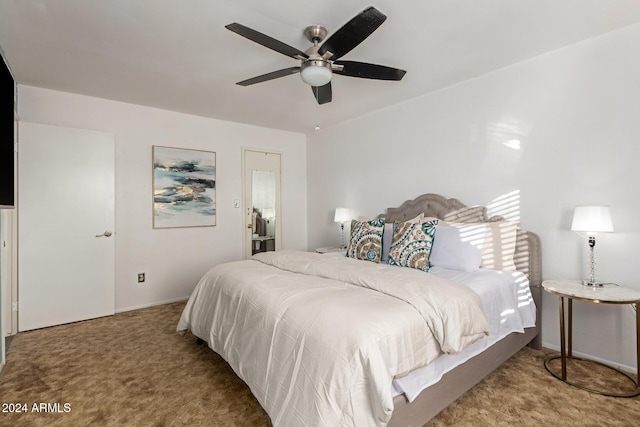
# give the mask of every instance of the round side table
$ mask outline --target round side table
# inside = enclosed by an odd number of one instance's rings
[[[640,395],[640,314],[637,310],[640,300],[640,291],[618,286],[604,286],[600,287],[586,286],[577,281],[559,280],[546,280],[541,284],[546,291],[559,297],[560,332],[561,355],[549,358],[545,362],[545,369],[555,377],[573,386],[602,395],[614,397],[632,397]],[[618,369],[597,361],[573,357],[572,352],[572,312],[573,300],[593,303],[616,304],[636,304],[636,361],[638,372],[636,379]],[[578,384],[567,379],[567,359],[581,360],[603,366],[624,376],[633,383],[635,389],[627,392],[604,391]],[[561,358],[561,373],[554,372],[548,363]],[[567,300],[568,312],[568,330],[565,331],[565,299]],[[565,332],[568,339],[565,341]]]

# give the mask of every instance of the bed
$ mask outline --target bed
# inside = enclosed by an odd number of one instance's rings
[[[289,251],[257,254],[253,259],[214,266],[198,284],[185,307],[176,330],[182,333],[189,330],[223,357],[250,388],[276,426],[302,425],[421,426],[525,346],[540,347],[538,320],[541,304],[540,241],[536,234],[519,229],[501,217],[488,218],[485,207],[468,207],[458,200],[427,193],[373,219],[353,222],[350,249],[360,248],[360,258]],[[495,244],[491,247],[489,231],[483,231],[482,265],[497,261],[495,268],[481,268],[465,272],[450,267],[441,242],[437,261],[445,262],[445,268],[428,262],[424,265],[412,258],[413,268],[406,268],[395,244],[404,226],[415,231],[433,230],[431,243],[444,241],[444,230],[454,231],[500,230],[509,226],[510,235],[499,247],[511,245],[507,271]],[[375,237],[379,241],[395,222],[389,263],[380,263],[382,256],[376,245],[355,245],[360,225],[388,226]],[[512,293],[513,299],[495,296],[487,281],[500,283],[501,292]],[[361,236],[373,235],[366,228]],[[425,253],[424,247],[414,253]]]

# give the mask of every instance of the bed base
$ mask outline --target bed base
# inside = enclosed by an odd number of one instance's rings
[[[512,333],[486,350],[444,375],[439,382],[426,389],[412,402],[408,402],[404,395],[399,395],[394,398],[394,409],[388,427],[421,427],[482,380],[530,342],[538,334],[536,328],[527,328],[524,334],[518,333]]]

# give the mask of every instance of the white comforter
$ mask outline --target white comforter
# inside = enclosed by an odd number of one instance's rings
[[[251,389],[276,426],[384,426],[389,421],[393,408],[391,386],[393,378],[407,373],[434,360],[441,352],[454,353],[487,334],[489,329],[478,295],[465,286],[414,269],[375,264],[343,257],[329,257],[307,252],[280,251],[258,254],[251,260],[222,264],[211,269],[198,284],[185,307],[177,328],[180,333],[189,329],[223,357]]]

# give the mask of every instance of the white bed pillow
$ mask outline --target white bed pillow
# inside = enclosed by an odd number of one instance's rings
[[[482,258],[480,266],[487,269],[510,271],[516,271],[514,257],[517,239],[517,229],[520,222],[512,221],[500,221],[496,222],[474,223],[448,223],[448,225],[455,226],[468,226],[473,225],[486,227],[486,231],[482,249]]]
[[[430,258],[430,264],[432,266],[467,272],[475,271],[480,268],[482,261],[482,249],[487,229],[483,224],[473,224],[445,225],[443,221],[437,228]]]
[[[517,229],[520,222],[510,221],[501,221],[497,222],[485,223],[487,227],[487,233],[485,237],[485,242],[483,246],[481,267],[489,269],[511,271],[516,271],[514,257],[517,240]]]

